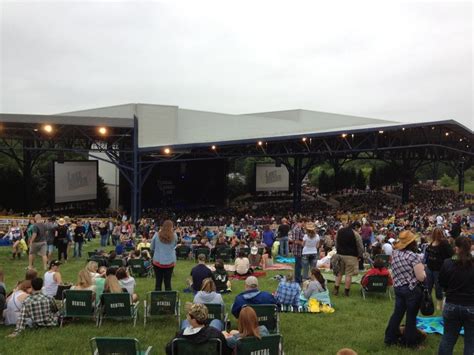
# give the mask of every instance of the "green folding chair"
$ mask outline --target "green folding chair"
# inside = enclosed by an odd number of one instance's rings
[[[226,323],[228,319],[228,315],[225,312],[225,306],[220,304],[216,304],[204,303],[208,310],[208,320],[211,321],[215,319],[221,320],[225,326]]]
[[[191,247],[185,245],[181,245],[177,247],[176,248],[175,250],[177,259],[180,259],[187,260],[191,251]]]
[[[247,305],[254,309],[257,315],[259,325],[263,325],[267,328],[270,333],[275,334],[279,333],[279,315],[277,306],[272,304],[261,304],[255,305]]]
[[[70,290],[68,289],[63,291],[62,310],[62,315],[60,325],[62,327],[64,318],[91,318],[96,321],[96,312],[94,307],[95,299],[91,290]]]
[[[210,253],[210,249],[206,247],[199,247],[194,250],[195,263],[196,261],[197,263],[197,259],[198,255],[203,254],[206,256],[206,261],[209,261]]]
[[[248,355],[259,354],[278,355],[282,354],[280,344],[281,340],[281,336],[277,334],[272,335],[264,336],[260,338],[252,337],[246,337],[239,340],[236,345],[236,355]]]
[[[92,354],[97,355],[146,355],[151,354],[152,346],[148,346],[147,350],[141,350],[142,348],[139,342],[136,338],[103,337],[95,337],[90,339],[90,343],[92,351]]]
[[[189,342],[187,339],[181,338],[177,338],[172,341],[172,355],[218,355],[222,354],[222,342],[218,338],[209,339],[206,343],[197,344]]]
[[[132,276],[137,277],[151,277],[152,275],[151,271],[152,269],[147,270],[145,267],[144,260],[142,259],[130,259],[128,263],[130,272],[131,272]]]
[[[232,258],[232,251],[230,247],[221,247],[215,250],[215,259],[221,259],[225,262],[230,262]]]
[[[389,255],[381,254],[377,254],[376,256],[375,254],[374,260],[378,259],[382,259],[384,262],[386,268],[389,268],[390,266],[390,257]]]
[[[147,318],[150,318],[164,316],[176,316],[178,330],[180,325],[180,306],[179,293],[176,291],[151,291],[146,294],[146,299],[144,302],[144,326],[146,326]]]
[[[107,259],[105,257],[96,255],[93,255],[87,259],[87,262],[92,261],[97,262],[98,266],[107,266],[108,264]]]
[[[101,297],[101,301],[100,308],[98,311],[98,326],[100,327],[102,324],[104,319],[109,318],[109,319],[126,320],[133,320],[134,325],[135,327],[138,316],[138,308],[139,302],[132,304],[131,295],[125,292],[122,293],[104,293]]]
[[[124,265],[123,260],[121,259],[113,259],[108,262],[109,267],[123,267]]]
[[[371,294],[383,294],[388,295],[389,299],[392,299],[390,291],[388,284],[388,276],[383,276],[373,275],[368,277],[368,282],[366,287],[361,287],[361,293],[365,301],[366,295]]]

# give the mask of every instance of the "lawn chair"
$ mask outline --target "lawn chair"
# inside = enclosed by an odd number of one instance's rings
[[[384,261],[384,266],[387,268],[391,267],[390,266],[390,257],[389,255],[381,254],[377,254],[376,256],[375,254],[374,261],[377,259],[380,259]]]
[[[388,276],[384,276],[372,275],[373,276],[368,276],[368,282],[366,287],[361,287],[361,291],[364,301],[366,298],[366,294],[372,293],[383,294],[388,294],[390,300],[392,299],[390,291],[388,285]]]
[[[88,257],[91,258],[96,256],[97,255],[97,251],[89,251],[88,253]]]
[[[146,355],[151,354],[152,346],[149,346],[145,351],[141,350],[141,346],[139,342],[136,338],[103,337],[97,337],[90,339],[90,343],[93,355]]]
[[[107,266],[108,264],[107,259],[105,257],[96,255],[93,255],[87,259],[87,262],[92,261],[97,262],[98,266]]]
[[[261,354],[265,354],[278,355],[282,353],[280,348],[281,336],[277,334],[272,335],[264,336],[259,339],[255,337],[246,337],[241,339],[237,341],[236,348],[236,355],[244,355]]]
[[[206,261],[209,261],[210,253],[210,249],[206,247],[199,247],[194,250],[194,256],[196,263],[198,255],[202,254],[206,256]]]
[[[175,250],[177,259],[180,259],[187,260],[191,251],[191,249],[189,246],[183,245],[179,245],[181,246],[177,246]]]
[[[225,262],[230,262],[232,258],[232,249],[229,247],[221,247],[215,250],[215,260],[220,259],[221,259]]]
[[[63,292],[66,290],[70,289],[73,286],[69,284],[67,285],[58,285],[57,291],[55,296],[54,297],[55,300],[62,301],[64,296]]]
[[[225,312],[225,306],[220,304],[216,304],[204,303],[208,310],[208,320],[211,321],[215,319],[217,319],[221,321],[225,327],[226,324],[228,319],[228,315]]]
[[[270,333],[275,334],[279,333],[279,318],[278,309],[277,305],[269,304],[261,304],[255,305],[247,305],[254,309],[257,315],[259,325],[263,325],[267,328]]]
[[[62,327],[64,318],[91,318],[96,320],[96,313],[94,308],[95,300],[92,290],[71,290],[67,289],[63,291],[62,314],[60,325]]]
[[[151,277],[152,273],[151,272],[152,268],[151,268],[147,270],[145,266],[144,261],[143,259],[130,259],[128,265],[129,263],[129,269],[133,277]]]
[[[113,259],[108,262],[108,266],[111,267],[123,267],[124,265],[123,260],[121,259]]]
[[[176,291],[152,291],[147,293],[146,298],[144,302],[144,326],[146,326],[147,318],[150,318],[158,316],[163,316],[172,315],[176,317],[178,330],[180,325],[180,306],[179,293]]]
[[[135,327],[138,316],[138,308],[139,302],[135,303],[132,303],[131,296],[129,293],[124,292],[122,293],[104,293],[101,297],[101,302],[99,307],[97,320],[99,328],[102,325],[103,319],[107,318],[114,319],[121,319],[119,320],[128,319],[133,320]]]
[[[189,342],[187,339],[181,338],[177,338],[172,341],[172,355],[218,355],[222,354],[222,344],[221,340],[216,338],[210,339],[206,343],[197,344]]]

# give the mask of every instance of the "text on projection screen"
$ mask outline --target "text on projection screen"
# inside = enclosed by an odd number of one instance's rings
[[[97,198],[97,161],[78,161],[74,162],[54,163],[55,180],[55,203],[60,203],[78,201],[92,200]]]
[[[287,169],[285,166],[277,167],[273,164],[256,164],[256,191],[289,191],[289,174]]]

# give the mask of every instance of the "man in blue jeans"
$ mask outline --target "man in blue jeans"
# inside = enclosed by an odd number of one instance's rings
[[[294,274],[294,278],[297,283],[301,284],[302,280],[302,255],[303,243],[304,233],[302,227],[302,223],[299,219],[295,224],[295,225],[292,231],[293,251],[293,255],[295,259]]]
[[[289,240],[290,224],[289,226],[288,221],[286,218],[282,218],[281,223],[278,228],[278,239],[280,243],[279,250],[279,255],[287,257],[288,255],[288,246]]]

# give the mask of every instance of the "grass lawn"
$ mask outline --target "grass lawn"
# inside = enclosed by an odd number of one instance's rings
[[[283,336],[285,354],[293,355],[308,354],[335,354],[340,348],[347,347],[354,349],[360,354],[435,354],[441,338],[439,335],[429,335],[424,350],[415,352],[400,348],[386,348],[383,342],[384,331],[394,303],[384,297],[371,297],[365,301],[361,298],[359,285],[353,285],[351,297],[347,298],[341,296],[332,298],[337,312],[330,314],[281,314],[281,332]],[[95,336],[126,336],[138,338],[143,345],[152,345],[156,354],[163,354],[165,345],[173,336],[176,330],[175,323],[171,320],[152,320],[144,329],[142,313],[138,322],[135,328],[130,323],[105,320],[101,328],[96,328],[94,322],[85,320],[75,321],[66,325],[61,329],[26,330],[22,335],[13,339],[4,337],[14,329],[10,327],[0,326],[0,354],[90,354],[89,339]],[[10,248],[0,247],[0,267],[4,269],[6,277],[6,283],[9,291],[23,276],[27,265],[26,259],[10,261]],[[172,283],[174,289],[183,290],[185,286],[185,281],[194,263],[190,261],[178,261]],[[86,257],[81,260],[72,260],[60,268],[65,282],[75,282],[78,270],[84,266]],[[154,286],[154,279],[138,278],[136,291],[143,301],[145,293],[152,290]],[[268,272],[266,277],[260,279],[261,289],[273,291],[277,288],[277,282],[269,279],[278,272]],[[243,281],[233,281],[233,294],[223,296],[228,310],[236,294],[243,290]],[[181,293],[182,304],[187,301],[192,301],[192,295]],[[98,240],[86,245],[86,250],[92,250],[98,246]],[[461,354],[462,337],[460,337],[456,349],[456,354]],[[237,321],[231,316],[234,330]],[[37,259],[36,265],[39,271],[41,262]]]

